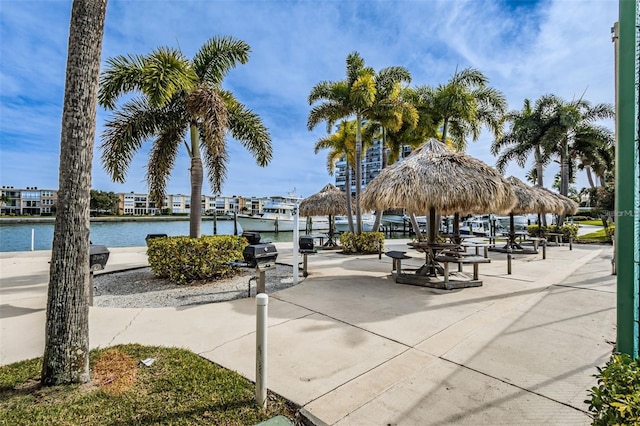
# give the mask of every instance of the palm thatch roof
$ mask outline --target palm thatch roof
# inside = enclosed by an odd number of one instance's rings
[[[328,183],[321,191],[302,200],[299,206],[300,215],[305,216],[343,215],[347,214],[346,194],[333,185]]]
[[[564,210],[565,206],[561,203],[559,199],[555,197],[548,191],[541,191],[539,187],[529,186],[516,177],[511,176],[506,179],[513,187],[517,201],[511,212],[515,215],[533,213],[552,213],[561,214]]]
[[[509,213],[516,201],[512,187],[496,170],[481,161],[462,153],[452,151],[439,141],[430,139],[412,153],[409,157],[382,170],[380,174],[369,183],[361,195],[361,206],[367,210],[383,210],[393,208],[404,208],[411,213],[423,214],[433,208],[441,214],[466,213]]]
[[[556,213],[562,215],[572,215],[578,212],[579,205],[571,199],[565,196],[551,191],[545,188],[537,187],[536,188],[546,193],[555,198],[560,205],[561,206]]]

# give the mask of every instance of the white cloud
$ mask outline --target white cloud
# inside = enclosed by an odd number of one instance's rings
[[[230,72],[224,85],[264,120],[273,137],[274,159],[267,168],[258,168],[253,160],[235,141],[230,141],[231,162],[223,193],[241,195],[271,195],[297,188],[298,194],[311,195],[334,179],[325,172],[325,153],[313,155],[313,145],[325,130],[321,124],[314,133],[306,130],[309,90],[320,81],[344,79],[346,54],[357,50],[374,69],[395,65],[407,66],[413,75],[413,84],[436,84],[445,82],[457,69],[473,65],[491,78],[491,85],[504,92],[512,109],[520,109],[524,97],[534,100],[545,93],[555,93],[567,99],[586,93],[585,97],[593,102],[613,102],[613,53],[609,30],[617,16],[617,2],[612,0],[590,1],[509,2],[495,1],[362,2],[192,1],[111,1],[108,7],[102,59],[121,54],[144,54],[161,45],[180,47],[187,56],[192,56],[205,40],[215,35],[231,35],[248,42],[252,49],[249,62]],[[0,112],[1,175],[2,185],[51,187],[57,185],[57,161],[70,3],[56,1],[4,1],[0,10],[1,35]],[[145,192],[146,150],[138,154],[131,166],[126,185],[112,183],[99,164],[99,150],[95,150],[93,184],[97,189]],[[169,192],[189,193],[188,158],[182,153],[169,183]],[[468,152],[492,165],[495,161],[488,152],[492,137],[485,133],[478,142],[470,143]],[[508,172],[522,177],[526,171],[510,166]],[[98,116],[98,129],[108,115],[101,111]],[[555,172],[548,171],[547,184]]]

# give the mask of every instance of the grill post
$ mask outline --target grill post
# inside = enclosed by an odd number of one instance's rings
[[[256,268],[257,276],[257,288],[256,293],[258,294],[262,293],[266,293],[266,283],[265,270],[261,268]]]

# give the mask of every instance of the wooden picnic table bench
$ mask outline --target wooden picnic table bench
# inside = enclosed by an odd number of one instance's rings
[[[562,239],[564,235],[565,234],[559,233],[553,233],[547,232],[546,235],[549,241],[553,240],[553,241],[557,247],[558,246],[561,244],[562,244]]]
[[[490,259],[479,256],[461,256],[441,255],[436,257],[437,261],[444,264],[444,281],[446,284],[449,280],[449,263],[455,263],[459,265],[468,264],[473,264],[473,280],[478,280],[478,264],[483,263],[489,263],[492,261]]]
[[[406,256],[406,252],[402,251],[389,251],[384,254],[392,259],[392,273],[394,269],[399,276],[402,272],[401,261],[404,259],[410,259],[410,256]]]

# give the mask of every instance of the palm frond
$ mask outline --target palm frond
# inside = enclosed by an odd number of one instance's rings
[[[229,130],[233,138],[239,141],[252,155],[256,160],[257,164],[262,167],[266,166],[272,158],[272,148],[270,135],[259,116],[235,99],[230,92],[221,92],[226,103],[229,116]]]
[[[186,132],[186,127],[165,126],[153,143],[147,168],[146,178],[150,192],[150,197],[159,209],[163,206],[166,190],[166,185],[174,166],[178,153],[179,142],[185,138]]]
[[[228,36],[222,37],[214,37],[208,40],[199,50],[193,58],[193,66],[196,74],[201,82],[205,82],[210,85],[215,86],[220,86],[224,78],[231,69],[235,68],[238,63],[244,64],[249,60],[250,47],[246,42]]]
[[[100,147],[102,151],[101,160],[104,168],[114,181],[123,183],[125,181],[126,173],[133,157],[145,140],[154,136],[165,126],[184,127],[184,110],[174,106],[161,109],[153,108],[143,99],[133,99],[125,104],[106,122],[104,131],[101,137],[102,143]]]

